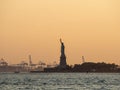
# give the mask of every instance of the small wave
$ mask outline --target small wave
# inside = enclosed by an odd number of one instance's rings
[[[74,88],[68,87],[59,87],[58,90],[74,90]]]

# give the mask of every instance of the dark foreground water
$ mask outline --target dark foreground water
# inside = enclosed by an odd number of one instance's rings
[[[34,74],[28,73],[24,74],[22,73],[18,74],[6,73],[0,73],[0,90],[120,90],[120,74],[116,73],[42,73]]]

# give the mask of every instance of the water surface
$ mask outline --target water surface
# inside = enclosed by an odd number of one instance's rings
[[[118,73],[37,73],[39,74],[31,73],[21,73],[17,74],[9,73],[0,73],[0,90],[120,90],[120,74]]]

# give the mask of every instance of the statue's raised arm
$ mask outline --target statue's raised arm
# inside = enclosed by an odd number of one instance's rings
[[[62,45],[62,39],[60,37],[60,42]]]

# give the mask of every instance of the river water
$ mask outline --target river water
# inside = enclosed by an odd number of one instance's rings
[[[118,73],[36,73],[38,74],[32,73],[21,73],[17,74],[11,73],[0,73],[0,90],[120,90],[120,74]]]

